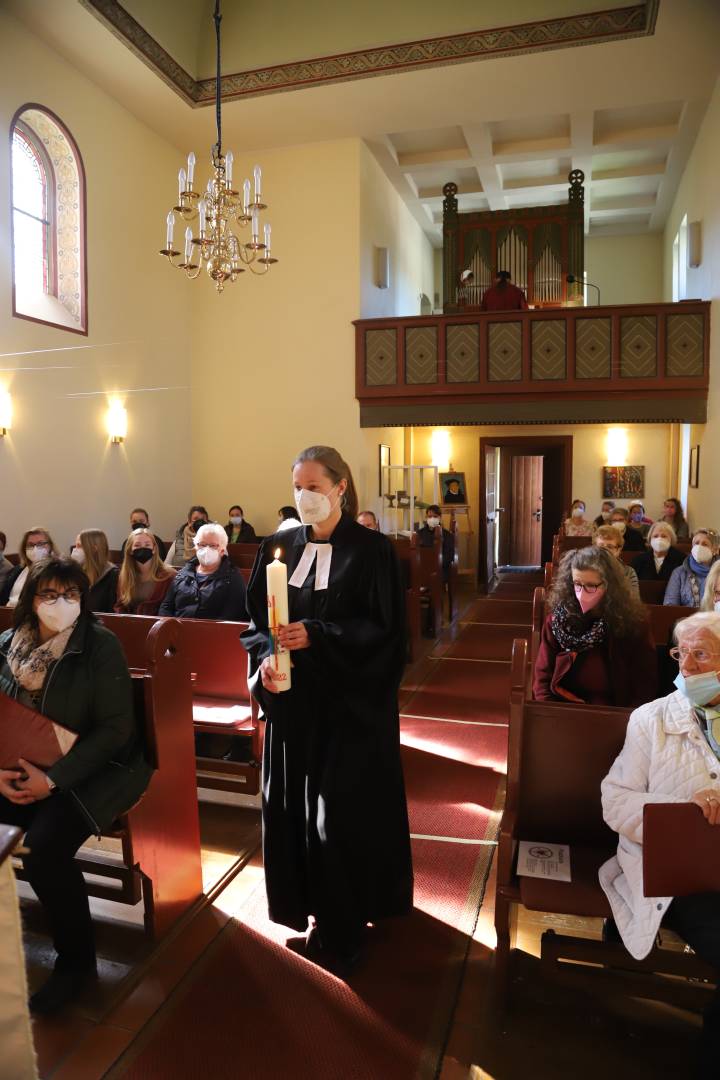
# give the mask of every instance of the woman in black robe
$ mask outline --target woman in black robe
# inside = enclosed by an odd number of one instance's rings
[[[367,923],[411,911],[413,884],[408,821],[400,754],[397,695],[405,660],[404,596],[399,565],[387,537],[356,524],[357,498],[350,470],[336,450],[313,446],[298,456],[293,472],[296,501],[304,526],[267,538],[260,549],[248,588],[248,609],[252,622],[242,638],[251,658],[252,686],[267,718],[263,766],[263,849],[270,918],[304,933],[311,915],[316,920],[305,945],[306,956],[341,974],[349,971],[364,945]],[[292,655],[291,690],[279,693],[275,690],[269,644],[265,569],[277,549],[288,568],[289,624],[278,633],[279,641]]]

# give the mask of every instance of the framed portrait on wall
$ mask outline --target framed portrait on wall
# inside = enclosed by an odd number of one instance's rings
[[[688,482],[690,487],[695,488],[699,487],[699,471],[700,447],[699,444],[692,447],[690,451],[689,466],[689,473]]]
[[[607,499],[637,499],[644,498],[645,492],[644,476],[645,466],[604,466],[603,471],[603,489],[602,498]]]
[[[440,472],[439,477],[441,496],[441,501],[443,506],[461,505],[465,506],[468,505],[466,484],[464,472]]]
[[[383,482],[384,470],[391,465],[390,446],[385,444],[379,444],[379,495],[382,496],[384,494],[383,489]]]

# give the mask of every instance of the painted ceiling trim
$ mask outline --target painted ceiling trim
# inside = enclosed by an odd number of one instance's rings
[[[621,8],[391,45],[289,63],[222,76],[222,99],[229,100],[257,96],[426,68],[648,36],[654,33],[659,0],[646,1]],[[81,4],[96,17],[137,56],[193,107],[212,105],[215,93],[215,78],[196,80],[115,0],[80,0]]]

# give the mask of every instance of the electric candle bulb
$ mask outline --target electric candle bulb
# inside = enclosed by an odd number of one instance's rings
[[[166,249],[172,249],[175,223],[175,216],[172,211],[168,213],[166,221],[167,226],[166,243]]]
[[[243,186],[243,210],[246,215],[249,206],[250,198],[250,183],[249,179],[245,179]]]
[[[228,188],[232,187],[232,174],[233,170],[234,156],[232,151],[228,151],[226,155],[225,164],[225,174],[226,184]]]
[[[253,209],[252,214],[252,234],[253,242],[257,243],[258,237],[258,211]]]
[[[192,190],[194,179],[194,171],[196,160],[195,152],[190,152],[187,161],[187,179],[188,189]]]
[[[269,255],[271,247],[271,228],[270,224],[265,224],[264,229],[264,242],[266,250],[266,255]]]
[[[188,226],[185,232],[185,262],[189,264],[192,250],[192,229]]]
[[[261,195],[261,187],[262,175],[260,166],[256,165],[253,170],[254,182],[254,193],[255,197],[253,201],[258,202]]]
[[[181,201],[182,196],[186,189],[186,173],[184,168],[180,168],[178,176],[179,188],[179,198]]]
[[[206,216],[207,208],[205,200],[203,198],[199,203],[198,209],[199,217],[199,224],[200,236],[204,235],[206,226]]]

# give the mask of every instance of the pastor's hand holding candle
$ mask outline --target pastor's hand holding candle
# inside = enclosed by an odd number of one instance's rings
[[[281,628],[287,627],[289,620],[288,589],[287,584],[287,566],[279,560],[280,550],[276,550],[274,561],[266,566],[268,622],[271,652],[262,665],[266,670],[263,674],[263,684],[266,688],[279,693],[291,688],[291,661],[289,652],[280,639]],[[272,678],[272,685],[268,687],[265,676],[266,672]]]

